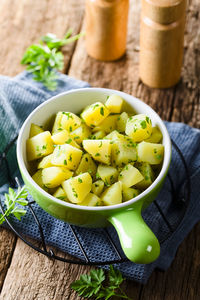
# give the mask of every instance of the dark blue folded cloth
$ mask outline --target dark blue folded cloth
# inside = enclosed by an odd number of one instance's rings
[[[165,123],[171,136],[180,149],[189,168],[189,172],[191,184],[190,200],[184,217],[177,228],[185,203],[188,197],[189,187],[186,170],[180,156],[177,151],[173,147],[172,160],[169,172],[173,185],[172,187],[169,176],[165,181],[164,187],[156,200],[170,223],[172,229],[177,229],[171,234],[169,234],[169,229],[153,202],[146,210],[143,215],[146,221],[158,237],[160,241],[165,240],[161,245],[161,255],[154,263],[147,265],[135,264],[131,262],[127,262],[116,265],[127,278],[135,280],[141,283],[146,283],[146,282],[155,268],[166,270],[170,265],[176,253],[178,247],[185,237],[196,223],[200,220],[200,195],[199,191],[200,165],[200,131],[180,123]],[[7,145],[17,134],[23,122],[33,109],[50,97],[61,92],[72,89],[88,87],[87,83],[77,80],[61,74],[59,76],[58,89],[54,92],[50,92],[44,88],[41,84],[33,81],[31,75],[25,72],[13,78],[9,78],[4,76],[0,76],[0,153],[2,153]],[[35,203],[33,207],[43,227],[45,239],[47,244],[58,248],[80,258],[83,258],[79,248],[69,227],[69,225],[52,217],[45,212]],[[93,229],[77,228],[78,236],[86,251],[91,260],[110,260],[117,259],[117,255],[108,241],[107,237],[102,229]],[[21,233],[35,239],[39,239],[39,232],[37,227],[29,210],[21,222],[12,217],[11,221]],[[0,169],[0,188],[1,202],[3,203],[4,197],[4,193],[7,192],[9,185],[5,166]],[[8,157],[12,175],[20,177],[16,162],[15,145],[9,151]],[[114,229],[110,226],[109,232],[121,251],[119,244],[118,238]]]

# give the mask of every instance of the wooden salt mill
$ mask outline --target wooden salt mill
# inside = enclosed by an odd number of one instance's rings
[[[141,80],[147,85],[154,88],[167,88],[176,84],[180,79],[183,56],[183,50],[184,32],[185,22],[186,0],[142,0],[141,26],[140,29],[140,64],[139,71]]]
[[[116,60],[122,56],[125,52],[126,48],[127,24],[129,4],[129,0],[86,0],[86,48],[89,55],[97,60],[108,61]]]

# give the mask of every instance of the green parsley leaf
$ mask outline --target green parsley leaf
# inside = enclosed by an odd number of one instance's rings
[[[17,219],[21,220],[22,219],[20,218],[26,214],[26,210],[22,208],[21,208],[17,205],[25,206],[29,203],[28,202],[26,199],[28,195],[28,193],[25,186],[21,188],[18,188],[17,192],[16,192],[11,188],[10,187],[7,194],[5,194],[5,200],[4,202],[6,206],[6,210],[5,210],[4,214],[0,214],[0,224],[1,224],[5,221],[5,217],[8,217],[13,214]]]
[[[60,49],[61,47],[78,39],[84,34],[80,34],[71,37],[72,32],[71,28],[66,34],[64,38],[62,39],[57,38],[53,33],[49,33],[41,38],[39,44],[33,44],[27,48],[21,61],[21,64],[27,65],[27,71],[33,74],[33,79],[40,82],[48,89],[52,91],[56,90],[57,86],[57,81],[58,77],[57,70],[62,70],[64,66],[64,57]]]

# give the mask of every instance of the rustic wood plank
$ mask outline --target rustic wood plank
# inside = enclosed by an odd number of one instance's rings
[[[36,0],[8,0],[4,1],[0,1],[0,35],[2,43],[1,44],[0,67],[0,74],[5,75],[14,76],[25,68],[20,65],[20,61],[27,46],[38,41],[40,37],[48,32],[52,32],[61,37],[63,37],[66,31],[71,27],[73,28],[73,34],[78,33],[82,24],[84,0],[79,0],[78,2],[71,0],[42,0],[44,1]],[[4,281],[16,243],[16,239],[11,232],[1,228],[0,235],[0,292]],[[65,61],[64,72],[68,69],[73,51],[76,43],[68,45],[63,48],[65,56]]]
[[[82,23],[83,11],[83,6],[84,0],[75,1],[71,0],[44,0],[42,1],[38,0],[32,1],[34,0],[7,0],[5,1],[1,1],[0,6],[0,34],[2,43],[1,44],[0,69],[0,74],[5,75],[13,76],[25,69],[24,66],[20,65],[20,61],[26,48],[31,44],[39,42],[40,37],[48,32],[51,32],[55,34],[59,37],[63,37],[66,32],[69,28],[73,28],[73,35],[79,32]],[[64,72],[70,62],[70,58],[74,50],[75,44],[70,44],[64,47],[64,52],[66,59]]]
[[[15,247],[16,239],[15,235],[9,231],[2,228],[0,228],[0,291],[1,291],[6,274],[11,261],[14,248]]]

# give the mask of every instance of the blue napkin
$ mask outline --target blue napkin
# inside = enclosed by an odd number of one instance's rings
[[[141,283],[146,283],[151,274],[155,268],[166,270],[170,265],[174,258],[178,247],[185,237],[196,223],[200,220],[200,196],[199,189],[200,167],[200,131],[180,123],[165,123],[172,138],[181,150],[188,165],[191,183],[191,192],[189,204],[186,206],[189,186],[184,165],[177,151],[173,147],[172,162],[169,172],[170,176],[166,180],[163,188],[156,200],[159,204],[172,228],[176,229],[173,234],[169,234],[169,228],[163,220],[162,216],[153,203],[143,212],[143,217],[161,241],[165,239],[161,244],[161,256],[153,263],[148,265],[136,264],[129,262],[118,264],[115,267],[120,269],[124,276]],[[23,122],[33,109],[50,97],[61,92],[72,89],[78,88],[89,87],[87,83],[77,80],[61,74],[59,76],[58,89],[54,92],[50,92],[44,88],[41,84],[33,81],[30,74],[24,72],[14,78],[0,76],[0,153],[2,153],[7,145],[17,134]],[[80,258],[84,258],[69,227],[69,225],[52,217],[45,212],[35,203],[33,207],[43,227],[45,239],[47,244],[58,248]],[[94,229],[76,228],[79,238],[87,253],[91,261],[113,260],[118,258],[107,238],[103,229]],[[39,232],[37,227],[29,210],[23,218],[21,222],[11,217],[12,224],[23,234],[35,239],[39,239]],[[1,202],[3,203],[4,193],[7,192],[9,185],[5,166],[0,168],[0,188]],[[16,176],[20,177],[19,171],[17,165],[14,145],[9,151],[8,156],[12,177]],[[114,228],[110,227],[108,230],[122,254],[117,235]],[[183,207],[187,207],[184,218],[177,228],[178,223],[185,208]],[[171,177],[174,186],[169,182]]]

